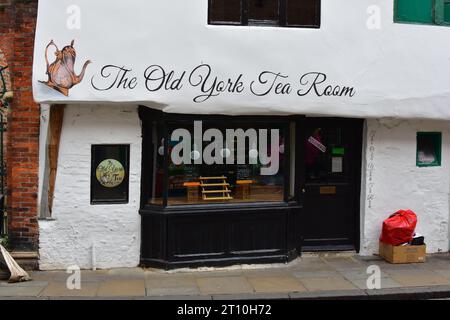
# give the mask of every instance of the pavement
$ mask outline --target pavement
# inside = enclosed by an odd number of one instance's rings
[[[211,300],[320,299],[442,299],[450,297],[450,254],[429,255],[426,263],[397,265],[388,263],[376,256],[370,257],[361,257],[354,255],[325,254],[304,256],[290,263],[259,266],[255,265],[242,265],[225,268],[182,269],[169,271],[137,268],[102,270],[82,270],[80,280],[81,288],[70,290],[67,285],[69,274],[64,271],[34,271],[29,273],[34,281],[12,284],[0,280],[0,300],[23,299],[118,299],[181,300]],[[373,266],[379,266],[381,288],[371,289],[367,287],[368,271],[372,270]]]

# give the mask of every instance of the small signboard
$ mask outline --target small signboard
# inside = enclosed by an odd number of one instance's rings
[[[92,145],[91,175],[91,204],[119,204],[128,203],[129,194],[129,155],[130,145]]]

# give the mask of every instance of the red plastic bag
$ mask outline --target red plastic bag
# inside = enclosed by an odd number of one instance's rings
[[[417,222],[417,216],[413,211],[409,210],[399,210],[383,222],[382,235],[381,233],[380,241],[384,243],[396,246],[412,241],[414,234]]]

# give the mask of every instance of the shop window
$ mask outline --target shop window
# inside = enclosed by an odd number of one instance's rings
[[[320,27],[320,0],[209,0],[209,24],[228,25],[238,25],[294,27],[309,27],[316,28]]]
[[[289,184],[290,158],[289,147],[285,149],[285,143],[289,143],[290,129],[289,122],[278,123],[232,120],[224,119],[220,120],[207,118],[203,120],[194,119],[187,121],[144,121],[144,145],[143,172],[145,176],[143,193],[148,195],[142,205],[172,206],[267,202],[284,202],[289,196]]]
[[[395,20],[396,22],[429,24],[446,25],[450,25],[450,0],[395,0]]]
[[[417,132],[417,157],[416,162],[418,167],[440,166],[441,164],[442,133],[438,132]]]

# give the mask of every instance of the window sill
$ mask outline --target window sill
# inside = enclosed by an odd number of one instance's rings
[[[242,211],[258,209],[298,209],[303,207],[300,204],[294,201],[295,202],[275,202],[271,203],[267,202],[251,203],[237,203],[223,204],[191,205],[169,206],[164,208],[160,206],[149,205],[144,207],[140,210],[140,214],[150,214],[154,213],[161,214],[175,214],[180,213],[199,212],[222,211],[235,211],[242,210]]]
[[[247,24],[243,25],[243,24],[221,23],[217,22],[219,23],[208,23],[207,26],[214,27],[235,27],[256,28],[268,28],[289,29],[319,29],[322,27],[319,25],[288,25],[282,26],[284,25],[266,24]]]
[[[419,168],[435,167],[441,167],[441,164],[436,164],[438,163],[434,164],[434,163],[432,164],[419,164],[415,165]]]
[[[56,221],[57,219],[50,217],[40,217],[39,216],[38,221]]]
[[[445,23],[441,24],[424,22],[405,21],[394,21],[394,24],[405,25],[413,25],[422,26],[441,27],[450,27],[450,23]]]

